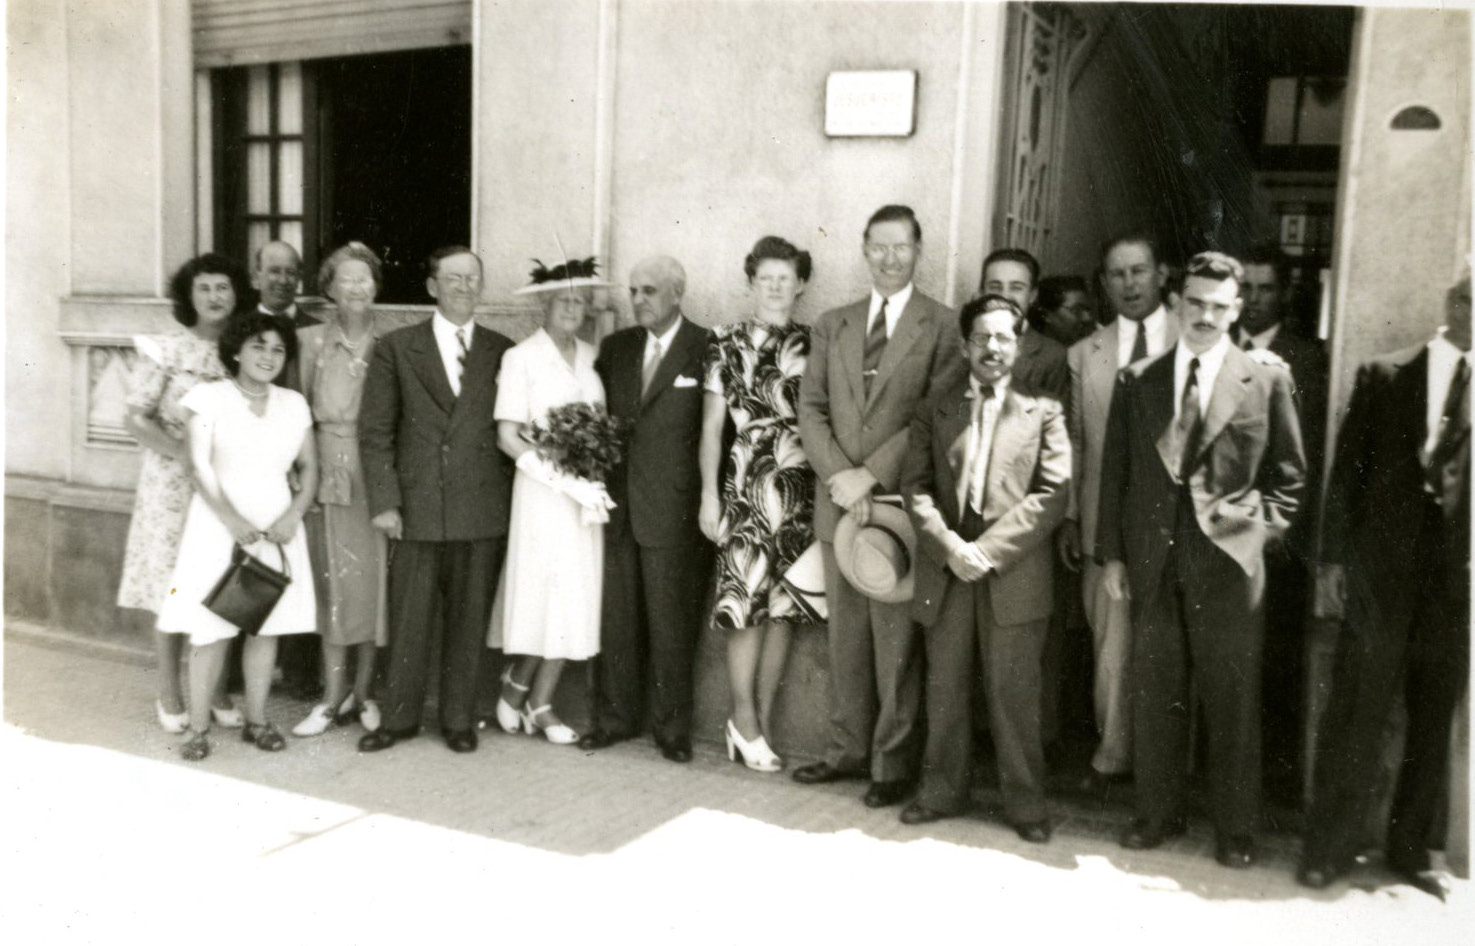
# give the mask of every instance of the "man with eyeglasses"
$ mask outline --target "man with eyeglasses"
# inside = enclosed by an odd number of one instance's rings
[[[1223,253],[1203,252],[1189,260],[1176,312],[1180,333],[1176,346],[1159,356],[1135,362],[1120,373],[1107,425],[1096,538],[1106,594],[1130,604],[1133,634],[1130,668],[1137,815],[1120,839],[1127,849],[1150,849],[1186,831],[1189,744],[1190,694],[1196,691],[1207,736],[1207,785],[1217,834],[1216,859],[1226,867],[1247,868],[1256,858],[1254,835],[1260,816],[1260,674],[1264,627],[1265,547],[1283,539],[1299,508],[1304,487],[1305,465],[1290,376],[1283,366],[1259,363],[1229,341],[1226,331],[1240,314],[1243,267]]]
[[[872,783],[863,800],[869,808],[900,803],[915,783],[920,745],[918,726],[921,680],[919,645],[907,603],[870,600],[848,584],[839,569],[834,545],[837,523],[848,514],[859,526],[869,522],[873,496],[897,493],[911,416],[936,375],[962,365],[948,308],[916,290],[913,280],[922,244],[921,227],[909,206],[887,205],[876,211],[865,226],[862,248],[873,279],[869,297],[824,314],[812,329],[810,354],[801,387],[798,417],[805,453],[817,474],[814,526],[822,547],[829,614],[830,682],[830,742],[824,760],[795,770],[793,778],[805,785],[870,777]]]

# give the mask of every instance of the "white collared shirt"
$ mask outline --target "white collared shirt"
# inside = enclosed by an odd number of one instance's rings
[[[964,454],[964,463],[958,486],[958,508],[963,515],[970,501],[975,512],[982,514],[987,471],[995,430],[1010,376],[1006,375],[994,384],[992,396],[980,404],[982,384],[970,374],[969,381],[969,395],[971,402],[969,431]]]
[[[1163,305],[1159,304],[1157,308],[1139,323],[1120,315],[1117,316],[1118,334],[1118,367],[1126,367],[1131,361],[1131,354],[1135,345],[1137,331],[1146,330],[1146,350],[1149,357],[1160,354],[1168,348],[1166,339],[1168,315]]]
[[[1269,328],[1257,334],[1245,336],[1244,332],[1240,334],[1239,347],[1245,350],[1269,350],[1281,329],[1283,323],[1277,322]],[[1247,337],[1250,345],[1244,344]]]
[[[1426,435],[1423,454],[1428,457],[1437,445],[1440,423],[1458,359],[1463,358],[1475,368],[1474,353],[1462,351],[1447,339],[1444,328],[1440,328],[1437,334],[1427,345],[1428,355],[1426,425]]]
[[[263,303],[258,303],[258,312],[269,315],[278,315],[296,320],[298,309],[295,302],[280,313],[274,312]]]
[[[465,325],[459,328],[448,320],[437,308],[432,317],[432,329],[448,380],[454,394],[459,397],[461,390],[460,342],[457,336],[464,331],[465,345],[468,355],[472,347],[475,326],[474,319],[469,319]]]
[[[905,287],[889,297],[883,296],[873,287],[867,322],[867,333],[868,335],[884,299],[886,303],[886,332],[888,340],[893,336],[897,324],[912,296],[914,287],[912,283],[908,283]]]
[[[1214,385],[1228,351],[1232,347],[1227,332],[1217,343],[1201,354],[1194,354],[1180,338],[1176,346],[1174,374],[1174,414],[1175,420],[1181,412],[1183,394],[1187,381],[1189,363],[1197,357],[1199,363],[1197,373],[1200,418],[1206,415]]]
[[[678,315],[667,330],[658,336],[647,330],[646,342],[642,364],[642,376],[649,367],[653,358],[658,357],[664,358],[670,351],[680,327],[683,316]]]

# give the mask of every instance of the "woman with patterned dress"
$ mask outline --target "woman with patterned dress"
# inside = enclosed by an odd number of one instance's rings
[[[602,484],[559,474],[550,450],[534,445],[528,435],[529,424],[544,422],[552,409],[575,402],[604,405],[606,392],[594,367],[596,349],[576,336],[591,310],[593,288],[609,285],[593,276],[593,259],[534,271],[534,282],[517,293],[536,296],[543,308],[543,326],[503,356],[495,407],[499,447],[516,462],[505,564],[493,606],[487,646],[504,650],[509,660],[495,714],[503,731],[541,735],[554,744],[574,744],[580,735],[556,716],[551,706],[566,660],[587,660],[598,653],[603,565],[603,522],[608,520],[609,497]]]
[[[792,311],[811,274],[811,257],[782,238],[760,238],[744,263],[757,311],[753,320],[717,329],[708,354],[700,457],[703,483],[698,525],[717,546],[717,595],[712,624],[727,633],[727,660],[732,709],[726,732],[729,757],[759,771],[777,772],[783,764],[769,743],[772,710],[788,656],[791,624],[812,622],[811,606],[782,581],[790,568],[815,541],[812,525],[814,474],[802,450],[795,407],[810,345],[808,327],[792,322]],[[719,499],[718,482],[723,428],[729,415],[737,429]]]
[[[143,448],[134,509],[126,543],[117,605],[157,613],[167,595],[190,500],[193,494],[185,437],[188,412],[179,403],[195,385],[227,377],[216,346],[227,319],[248,296],[249,284],[245,272],[233,261],[215,254],[206,254],[186,262],[171,278],[170,291],[174,317],[181,327],[158,336],[140,336],[134,343],[138,356],[130,378],[126,427]],[[155,709],[160,725],[169,733],[182,733],[189,720],[179,677],[184,635],[155,631],[158,690]],[[225,694],[225,678],[211,698],[214,721],[223,727],[240,728],[244,720]]]
[[[377,326],[373,305],[382,281],[382,263],[375,253],[360,242],[351,242],[333,252],[320,266],[318,291],[336,304],[336,311],[325,323],[298,329],[301,390],[312,409],[319,464],[318,504],[321,512],[308,520],[309,539],[319,582],[319,627],[326,683],[324,697],[291,732],[299,738],[320,735],[333,724],[356,718],[368,733],[379,729],[380,710],[370,695],[377,646],[387,645],[385,583],[387,539],[372,526],[358,444],[357,423],[365,380],[377,335],[390,326]],[[355,665],[350,689],[348,668],[350,653]]]

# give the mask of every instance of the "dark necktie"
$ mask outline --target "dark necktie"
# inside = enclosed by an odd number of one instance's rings
[[[1181,483],[1186,486],[1189,480],[1201,433],[1202,421],[1200,409],[1198,369],[1200,360],[1194,357],[1189,364],[1178,417],[1175,422],[1177,430],[1177,440],[1181,449],[1178,466]]]
[[[1136,322],[1136,334],[1130,356],[1129,363],[1134,363],[1147,357],[1148,353],[1145,326],[1145,322]]]
[[[457,356],[457,391],[458,395],[463,384],[466,362],[469,352],[467,338],[468,326],[461,326],[456,332],[459,350]]]
[[[1437,495],[1443,493],[1443,468],[1451,460],[1468,433],[1470,420],[1469,387],[1470,367],[1466,358],[1461,356],[1457,362],[1439,423],[1436,441],[1426,466],[1427,480],[1432,491]]]
[[[863,365],[863,374],[865,393],[869,395],[873,379],[877,375],[887,341],[886,323],[887,301],[884,297],[881,306],[868,331],[865,341]]]

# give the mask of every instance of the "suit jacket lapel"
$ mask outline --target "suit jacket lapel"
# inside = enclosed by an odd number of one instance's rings
[[[947,462],[944,467],[936,471],[938,501],[944,504],[943,509],[951,514],[954,523],[962,516],[956,500],[957,486],[965,456],[973,402],[969,390],[968,374],[964,373],[949,389],[946,395],[939,400],[938,417],[935,421],[934,438],[943,449]]]
[[[426,319],[416,333],[408,350],[409,359],[416,374],[435,402],[449,415],[455,406],[456,397],[450,385],[430,321]]]
[[[1198,446],[1197,456],[1201,456],[1233,417],[1243,397],[1250,378],[1250,359],[1240,349],[1230,346],[1218,373],[1209,401]]]
[[[684,315],[679,317],[680,321],[669,351],[664,354],[648,389],[643,393],[641,401],[642,409],[669,387],[674,379],[688,363],[691,357],[693,347],[699,344],[700,334],[696,327],[688,323]],[[642,356],[637,359],[637,374],[643,374],[644,350],[646,346],[642,345],[640,351]]]
[[[842,319],[838,339],[841,361],[854,403],[866,404],[863,367],[864,357],[864,341],[867,328],[868,302],[861,302],[852,306]]]
[[[915,288],[912,296],[897,322],[896,327],[883,352],[882,358],[866,399],[867,409],[875,401],[897,366],[922,333],[920,307]],[[864,352],[864,326],[861,333],[862,363]],[[862,391],[864,386],[862,375]]]
[[[989,498],[1003,495],[1003,480],[1011,466],[1010,462],[1021,450],[1032,434],[1032,415],[1037,406],[1035,400],[1015,392],[1012,387],[1006,389],[1002,407],[995,426],[990,452],[986,481],[985,506]]]
[[[1422,467],[1425,461],[1423,450],[1428,434],[1428,391],[1429,359],[1428,348],[1425,346],[1397,372],[1390,386],[1389,398],[1392,403],[1404,406],[1405,415],[1400,429],[1418,432],[1405,440],[1413,447],[1414,461]]]

